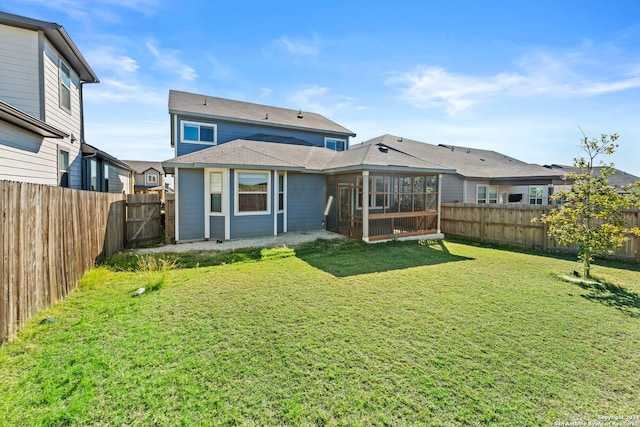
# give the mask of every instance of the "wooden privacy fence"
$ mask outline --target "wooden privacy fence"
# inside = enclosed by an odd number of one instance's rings
[[[556,241],[548,236],[547,225],[540,222],[532,223],[531,220],[548,212],[553,206],[525,205],[494,205],[443,203],[441,214],[441,230],[447,236],[459,237],[486,242],[540,249],[547,251],[576,252],[577,248],[558,245]],[[625,244],[614,253],[611,258],[627,261],[640,262],[640,238],[631,235]],[[640,226],[640,211],[637,209],[624,212],[631,226]]]
[[[127,217],[125,230],[127,242],[127,247],[134,247],[142,244],[157,243],[163,238],[161,219],[161,205],[159,193],[148,193],[146,194],[130,194],[126,196],[126,213]]]
[[[1,282],[0,315],[0,343],[5,343],[32,317],[40,311],[65,297],[74,289],[84,273],[105,257],[123,248],[125,244],[123,235],[124,207],[122,195],[91,192],[34,184],[0,181],[0,217],[2,222],[0,231],[0,278]]]

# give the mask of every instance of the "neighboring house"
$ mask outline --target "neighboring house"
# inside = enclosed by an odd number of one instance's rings
[[[98,83],[99,80],[62,26],[56,24],[0,12],[0,179],[82,188],[81,143],[83,139],[83,115],[82,92],[84,83]]]
[[[162,163],[166,172],[174,174],[176,201],[176,240],[223,239],[275,235],[289,231],[300,231],[324,228],[368,241],[412,236],[441,236],[439,228],[439,189],[441,174],[452,174],[454,170],[414,157],[382,143],[357,146],[350,149],[350,137],[356,136],[353,132],[318,114],[180,92],[170,91],[169,110],[171,118],[171,140],[177,156]]]
[[[616,187],[620,187],[628,184],[634,185],[640,181],[640,178],[624,171],[614,168],[615,173],[608,177],[609,184]],[[552,164],[550,165],[545,165],[544,167],[552,170],[556,173],[558,173],[562,176],[567,173],[584,173],[584,170],[577,169],[572,166]],[[592,171],[599,177],[602,166],[595,166]],[[566,185],[566,189],[570,189],[570,185]]]
[[[381,143],[422,160],[432,162],[446,169],[454,169],[457,173],[444,175],[442,183],[442,202],[504,204],[510,203],[519,204],[548,204],[555,187],[564,184],[562,177],[563,173],[539,165],[526,163],[494,151],[440,144],[440,146],[386,134],[363,143],[364,145]]]
[[[82,143],[82,159],[83,165],[82,189],[90,191],[133,194],[134,171],[129,165],[122,161],[97,148],[86,143]]]
[[[163,201],[166,191],[172,192],[165,180],[165,173],[161,162],[145,161],[123,160],[127,165],[135,171],[134,186],[135,193],[144,193],[155,192],[159,193]]]
[[[118,159],[86,143],[84,139],[83,106],[83,85],[87,83],[98,83],[99,80],[62,26],[52,23],[0,12],[0,115],[0,179],[60,186],[101,192],[132,193],[132,170]]]

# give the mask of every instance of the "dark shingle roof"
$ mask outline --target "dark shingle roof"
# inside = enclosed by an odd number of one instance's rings
[[[169,112],[189,115],[197,117],[210,118],[257,124],[268,127],[281,127],[293,129],[320,131],[335,134],[355,136],[355,133],[319,114],[252,103],[178,91],[170,89],[169,96]]]
[[[156,161],[144,161],[126,160],[122,160],[133,169],[136,173],[141,174],[150,169],[154,169],[163,174],[165,173],[162,166],[162,162]]]
[[[544,177],[548,178],[557,177],[558,173],[539,165],[527,163],[521,161],[494,151],[447,145],[434,145],[387,134],[364,142],[361,145],[383,144],[413,156],[423,161],[438,165],[446,169],[455,169],[457,173],[468,178],[498,179]],[[356,148],[358,144],[351,147]]]
[[[634,184],[640,181],[640,177],[635,176],[629,173],[614,168],[615,174],[608,177],[609,184],[615,186],[620,186],[630,184]],[[545,167],[555,171],[557,173],[563,175],[571,172],[582,173],[585,171],[578,170],[572,166],[551,164],[553,165],[545,165]],[[599,175],[602,168],[601,166],[597,166],[593,168],[596,175]]]
[[[383,146],[360,146],[351,150],[340,152],[333,151],[322,147],[315,147],[245,140],[235,140],[230,142],[174,158],[163,162],[163,166],[170,173],[174,167],[195,167],[264,168],[264,167],[311,172],[334,172],[363,169],[380,170],[398,170],[407,169],[448,173],[455,171],[440,166],[432,162],[422,160],[402,152]]]

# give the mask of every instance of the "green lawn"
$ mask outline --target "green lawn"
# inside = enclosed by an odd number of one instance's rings
[[[0,351],[0,425],[455,425],[551,425],[564,422],[598,422],[605,416],[640,416],[640,268],[636,265],[597,264],[592,271],[605,285],[572,284],[559,279],[556,273],[570,273],[577,266],[574,260],[456,242],[433,243],[401,242],[367,245],[354,241],[320,241],[295,249],[255,249],[218,255],[191,254],[180,257],[181,268],[155,272],[100,267],[87,274],[77,292],[31,321],[15,341]],[[121,256],[110,260],[112,266],[135,266],[135,258]],[[141,286],[151,289],[134,299],[131,293]],[[54,316],[56,323],[40,324],[41,318]]]

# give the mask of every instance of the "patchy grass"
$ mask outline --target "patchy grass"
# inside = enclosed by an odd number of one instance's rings
[[[395,242],[367,245],[354,241],[319,241],[297,248],[252,249],[221,254],[202,253],[172,256],[176,268],[141,267],[135,257],[122,255],[87,273],[76,293],[31,321],[15,341],[0,351],[0,425],[528,425],[551,425],[557,422],[597,422],[601,416],[638,416],[640,365],[640,273],[636,267],[610,263],[592,270],[605,284],[594,286],[564,282],[556,275],[570,272],[576,264],[565,259],[452,242],[439,243]],[[133,290],[162,282],[155,290],[131,299]],[[51,316],[58,321],[40,325],[40,319]]]

